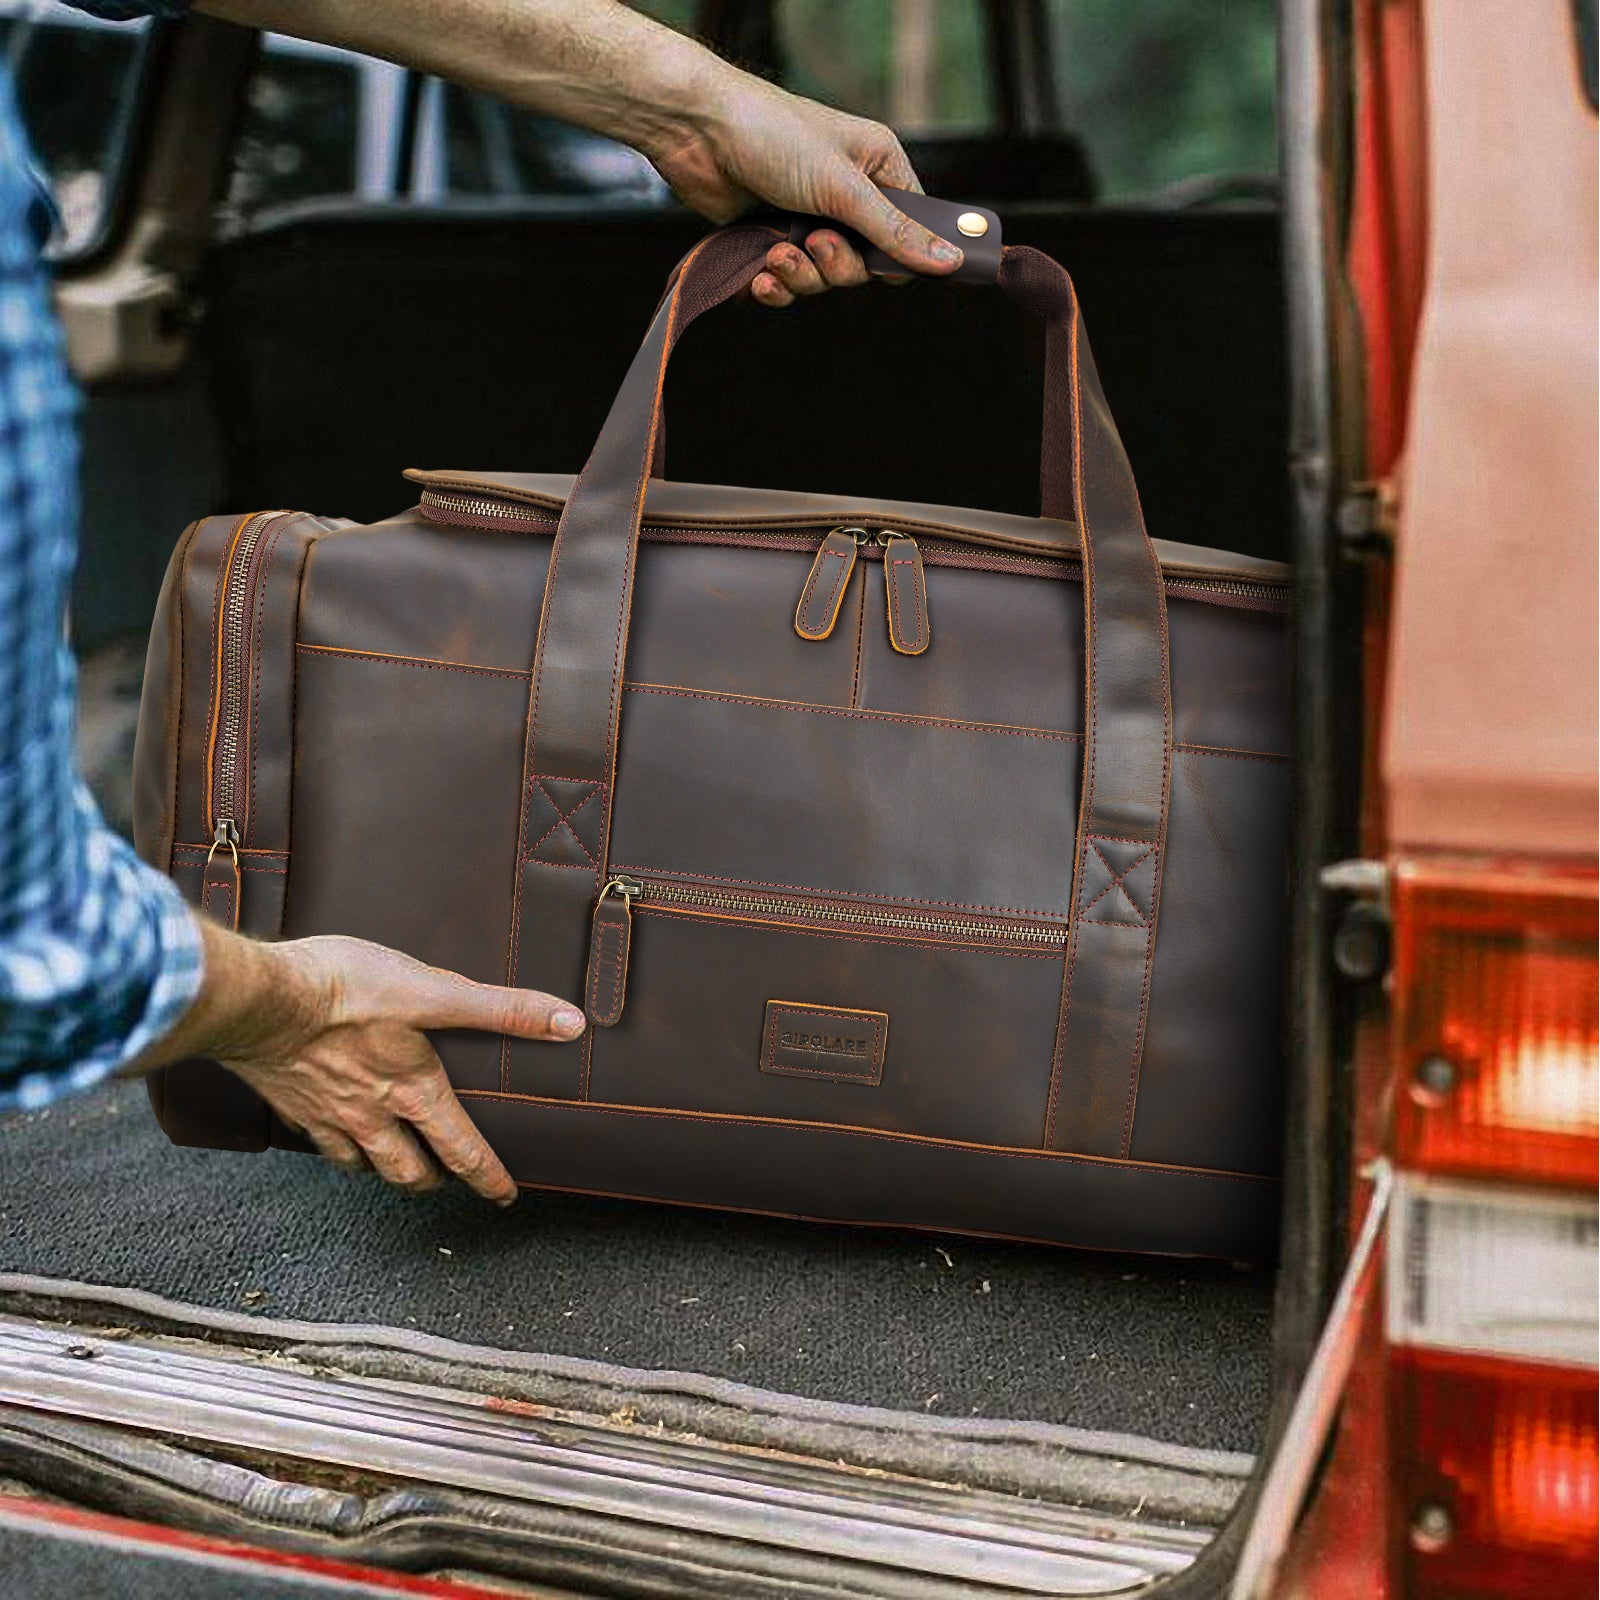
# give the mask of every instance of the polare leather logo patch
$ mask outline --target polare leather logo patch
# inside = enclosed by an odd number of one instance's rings
[[[886,1048],[889,1017],[884,1012],[827,1007],[800,1002],[771,1000],[767,1001],[760,1070],[769,1073],[877,1085],[881,1080]]]

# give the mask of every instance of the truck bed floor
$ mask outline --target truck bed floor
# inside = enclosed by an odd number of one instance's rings
[[[279,1317],[406,1327],[492,1347],[584,1357],[636,1368],[700,1372],[790,1394],[943,1415],[1051,1422],[1221,1450],[1254,1450],[1266,1407],[1271,1274],[1221,1263],[1103,1255],[898,1231],[844,1228],[528,1192],[504,1214],[455,1187],[418,1200],[387,1192],[375,1178],[350,1178],[309,1157],[276,1152],[256,1157],[172,1148],[158,1132],[140,1084],[121,1084],[31,1115],[0,1119],[0,1270],[152,1291],[182,1301]]]

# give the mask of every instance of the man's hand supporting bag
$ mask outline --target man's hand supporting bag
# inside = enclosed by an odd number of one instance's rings
[[[425,1029],[471,1028],[536,1040],[570,1041],[583,1033],[584,1017],[573,1006],[543,993],[479,984],[362,939],[328,936],[264,945],[207,923],[204,928],[206,978],[199,998],[177,1027],[129,1068],[140,1073],[190,1057],[216,1059],[262,1095],[284,1121],[306,1133],[329,1161],[352,1172],[370,1168],[395,1186],[418,1192],[436,1187],[447,1170],[495,1203],[511,1204],[517,1187],[458,1102]]]

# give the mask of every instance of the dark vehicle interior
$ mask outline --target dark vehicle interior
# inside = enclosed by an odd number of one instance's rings
[[[609,1413],[852,1460],[1175,1529],[1173,1571],[1227,1518],[1268,1416],[1272,1265],[1142,1259],[531,1194],[502,1216],[458,1192],[411,1202],[290,1153],[244,1156],[168,1147],[134,1084],[0,1125],[0,1305],[92,1303],[133,1319],[131,1293],[254,1324],[269,1345],[286,1322],[365,1325],[582,1365]],[[349,53],[246,38],[213,24],[236,93],[225,117],[213,110],[216,180],[205,237],[187,238],[155,295],[156,360],[87,368],[84,547],[72,628],[85,660],[84,753],[109,816],[123,822],[143,638],[167,557],[183,524],[204,512],[288,505],[368,521],[410,503],[404,467],[577,471],[673,263],[705,229],[630,151]],[[929,191],[995,207],[1010,242],[1040,246],[1072,271],[1153,536],[1285,560],[1289,549],[1288,382],[1274,103],[1275,14],[1270,0],[1219,9],[1185,0],[947,0],[918,58],[886,0],[681,0],[645,6],[761,74],[897,125]],[[740,304],[697,324],[672,372],[669,474],[686,480],[849,492],[1034,513],[1041,355],[1021,316],[969,287],[921,283],[833,295],[779,314]],[[167,29],[87,27],[60,8],[22,6],[0,22],[67,224],[58,252],[63,301],[128,252],[176,56]],[[876,1445],[840,1444],[837,1430],[871,1420]],[[1079,1590],[1117,1593],[1126,1573]]]

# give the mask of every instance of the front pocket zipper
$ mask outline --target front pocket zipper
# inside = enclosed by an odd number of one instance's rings
[[[587,987],[589,1019],[601,1026],[611,1026],[622,1016],[634,908],[656,906],[687,914],[771,924],[884,933],[905,939],[991,947],[1065,952],[1067,924],[1009,919],[1000,916],[865,905],[833,898],[714,888],[667,879],[618,874],[609,878],[596,902]]]
[[[248,818],[241,818],[241,801],[249,787],[242,754],[250,676],[249,616],[265,532],[277,519],[290,513],[271,511],[246,516],[237,524],[224,562],[217,622],[215,692],[207,762],[207,810],[214,832],[202,879],[201,906],[237,927],[240,895],[238,850]]]

